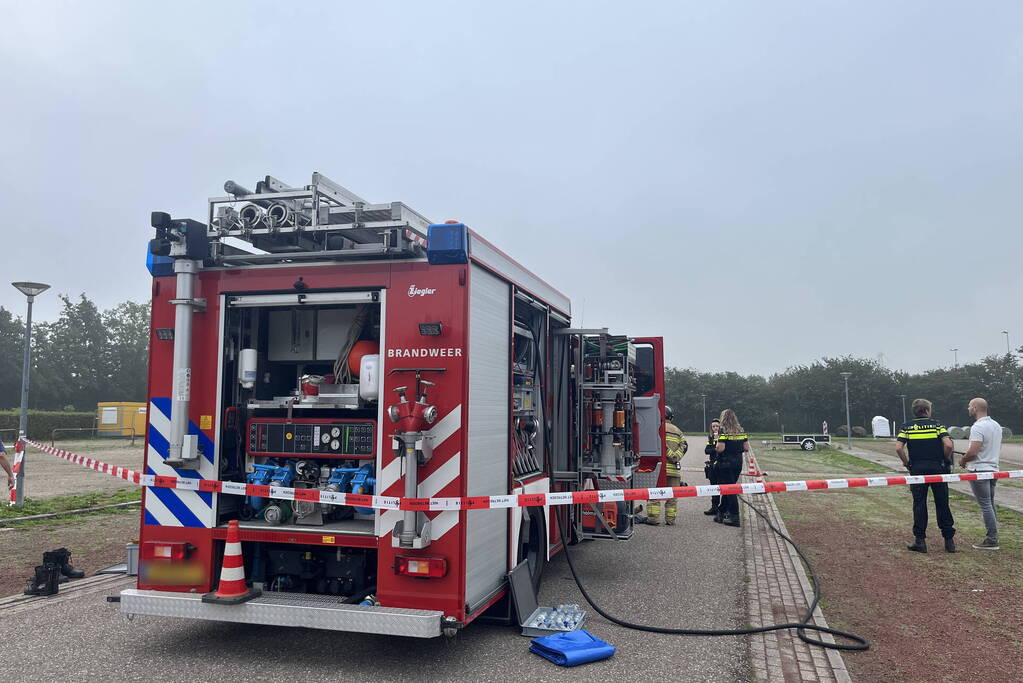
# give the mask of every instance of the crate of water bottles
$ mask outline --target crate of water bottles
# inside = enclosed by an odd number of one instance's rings
[[[552,607],[538,607],[525,621],[522,626],[522,636],[546,636],[554,633],[570,631],[580,628],[585,618],[586,612],[576,604],[562,604]]]

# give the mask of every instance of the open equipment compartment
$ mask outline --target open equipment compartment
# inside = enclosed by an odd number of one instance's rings
[[[223,348],[220,407],[225,427],[221,444],[221,479],[277,487],[312,488],[335,493],[374,493],[376,481],[377,422],[379,413],[381,296],[375,291],[309,292],[223,295]],[[241,528],[295,532],[374,535],[374,510],[308,501],[219,495],[217,509],[218,527],[239,518]],[[287,566],[286,551],[274,551],[278,565]]]

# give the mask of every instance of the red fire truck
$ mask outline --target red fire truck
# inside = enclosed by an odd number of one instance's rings
[[[573,329],[569,299],[459,221],[434,224],[400,202],[373,205],[317,172],[309,185],[294,188],[267,175],[253,191],[229,181],[222,197],[211,198],[205,223],[154,212],[148,264],[153,275],[146,474],[178,477],[185,485],[145,489],[140,534],[140,572],[137,588],[122,592],[121,610],[130,613],[426,637],[450,632],[482,616],[511,617],[508,572],[524,562],[535,587],[549,558],[562,549],[555,513],[572,542],[587,538],[628,539],[633,533],[632,502],[422,512],[331,504],[345,493],[412,498],[484,496],[664,485],[662,339],[613,335],[605,329]],[[235,606],[202,601],[217,585],[230,521],[238,520],[246,580],[262,594]]]

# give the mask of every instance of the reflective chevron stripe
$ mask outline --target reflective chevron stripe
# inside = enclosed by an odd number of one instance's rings
[[[435,469],[424,477],[419,483],[418,490],[419,495],[426,498],[432,498],[461,476],[461,452],[454,443],[447,445],[448,440],[462,428],[462,407],[460,403],[437,421],[427,433],[422,447],[432,453]],[[381,474],[377,478],[377,490],[385,494],[398,495],[403,492],[403,486],[400,482],[403,458],[394,457],[381,468]],[[423,512],[442,511],[431,522],[431,536],[435,541],[457,526],[459,519],[458,511],[452,512],[446,507],[434,507]],[[383,510],[377,521],[377,534],[382,537],[391,534],[395,525],[402,517],[399,506]]]
[[[169,398],[155,397],[150,402],[145,474],[159,478],[167,477],[191,481],[182,481],[178,486],[152,488],[146,497],[144,512],[146,523],[151,525],[185,527],[211,528],[214,524],[213,501],[213,491],[201,485],[203,481],[216,478],[217,472],[213,464],[214,447],[212,442],[198,427],[194,422],[189,422],[188,433],[198,435],[202,452],[198,470],[175,469],[164,462],[169,455],[169,445],[171,402]]]

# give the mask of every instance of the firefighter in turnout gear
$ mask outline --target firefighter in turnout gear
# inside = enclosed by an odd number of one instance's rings
[[[684,435],[680,428],[673,424],[673,412],[670,407],[665,406],[665,432],[666,458],[667,462],[666,469],[667,486],[676,487],[683,485],[681,479],[681,460],[689,448]],[[661,518],[661,500],[650,500],[648,508],[647,524],[659,526]],[[675,525],[677,511],[677,499],[671,498],[666,501],[666,525]]]

